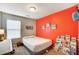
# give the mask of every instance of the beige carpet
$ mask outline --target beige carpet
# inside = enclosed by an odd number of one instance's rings
[[[23,46],[19,46],[21,47],[14,47],[15,51],[16,52],[12,55],[30,55],[29,51]],[[65,55],[61,52],[55,52],[53,48],[48,51],[50,52],[47,52],[43,55]]]
[[[29,51],[23,46],[19,46],[21,47],[14,47],[15,51],[14,55],[30,55]]]

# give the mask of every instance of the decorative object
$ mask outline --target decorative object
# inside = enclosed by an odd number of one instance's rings
[[[29,30],[33,30],[33,26],[28,26],[27,24],[26,29]]]
[[[62,36],[57,36],[56,41],[55,48],[59,51],[61,47],[61,50],[64,54],[69,55],[76,55],[77,54],[76,49],[76,43],[77,45],[76,41],[76,37],[70,37],[70,35],[60,35]]]
[[[52,24],[51,27],[51,29],[55,30],[56,28],[56,24]]]
[[[79,55],[79,39],[77,39],[78,43],[78,50],[77,54]]]
[[[77,8],[76,9],[72,14],[73,21],[79,21],[79,5],[75,7]]]
[[[3,41],[5,38],[5,34],[4,29],[0,29],[0,41]]]
[[[61,40],[60,36],[57,36],[56,41],[55,47],[55,51],[58,52],[61,48]]]
[[[49,27],[50,27],[50,23],[48,21],[46,24],[46,28]]]
[[[42,26],[42,30],[43,29],[50,27],[51,27],[51,29],[55,30],[56,28],[56,24],[52,24],[52,26],[48,21],[46,24]]]
[[[70,42],[71,48],[71,55],[76,55],[76,46],[77,42],[76,44],[76,38],[74,37],[71,38],[71,44]]]

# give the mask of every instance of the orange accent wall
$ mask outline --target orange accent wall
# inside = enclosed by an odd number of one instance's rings
[[[42,37],[45,38],[51,39],[53,44],[55,44],[56,40],[56,37],[62,35],[70,35],[76,37],[78,37],[78,23],[73,21],[72,18],[72,13],[76,10],[76,6],[69,8],[58,12],[44,17],[37,20],[36,23],[36,36]],[[50,22],[50,24],[56,24],[57,25],[57,29],[56,30],[52,30],[50,27],[45,29],[44,31],[42,28],[42,26],[46,24],[48,22]]]

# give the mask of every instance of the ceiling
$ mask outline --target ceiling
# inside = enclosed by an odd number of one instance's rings
[[[46,16],[53,13],[60,11],[73,6],[77,4],[75,3],[0,3],[0,11],[1,11],[12,14],[21,16],[34,19],[38,19],[42,17]],[[28,6],[36,6],[37,7],[37,11],[35,12],[31,12],[28,10]]]

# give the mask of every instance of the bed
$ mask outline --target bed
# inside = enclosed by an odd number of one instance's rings
[[[25,47],[26,47],[31,51],[35,53],[39,52],[51,46],[52,45],[52,41],[50,39],[46,39],[34,36],[27,36],[29,37],[24,37],[23,39],[23,43]]]
[[[12,53],[13,52],[12,43],[10,39],[6,39],[6,40],[0,42],[0,55]]]

